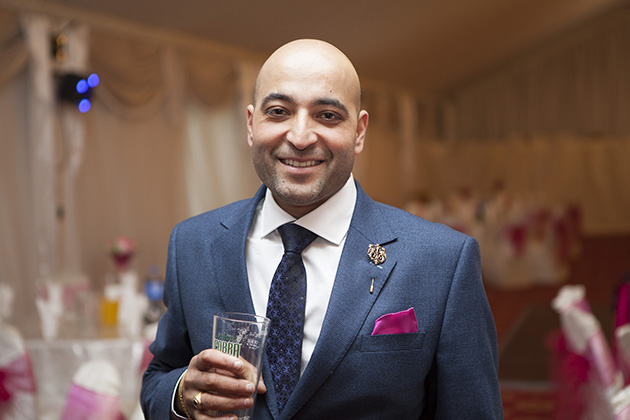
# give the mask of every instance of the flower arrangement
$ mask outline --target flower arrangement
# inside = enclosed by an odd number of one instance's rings
[[[118,236],[108,244],[108,251],[117,267],[118,271],[126,271],[129,267],[130,262],[137,248],[137,242],[129,237],[123,236]]]

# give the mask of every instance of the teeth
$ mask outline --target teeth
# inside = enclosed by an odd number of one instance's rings
[[[318,164],[318,161],[315,160],[305,161],[304,162],[287,159],[288,160],[284,160],[284,163],[291,166],[298,167],[305,167],[314,166]]]

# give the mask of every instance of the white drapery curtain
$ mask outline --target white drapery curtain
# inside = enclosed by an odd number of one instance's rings
[[[105,275],[115,269],[106,251],[107,243],[119,234],[137,239],[140,248],[133,264],[142,277],[153,263],[163,270],[170,231],[177,222],[192,215],[253,194],[259,184],[252,169],[245,134],[245,103],[249,100],[258,63],[175,43],[166,44],[150,37],[118,35],[116,31],[97,28],[84,32],[79,41],[89,43],[90,60],[83,66],[72,66],[73,71],[97,72],[102,80],[92,96],[93,107],[87,114],[80,114],[70,105],[56,101],[53,74],[67,70],[53,60],[50,50],[51,38],[61,26],[66,34],[80,29],[77,23],[68,24],[57,18],[36,14],[19,14],[3,11],[0,15],[0,125],[2,129],[0,148],[0,228],[0,281],[11,286],[16,293],[13,316],[25,325],[38,325],[31,317],[36,316],[34,301],[38,282],[74,268],[85,274],[96,291],[102,286]],[[79,43],[68,37],[69,47]]]
[[[146,274],[149,266],[154,263],[163,270],[169,234],[175,223],[187,217],[251,195],[260,184],[252,171],[243,123],[245,114],[242,88],[254,84],[241,69],[245,65],[231,57],[218,54],[209,54],[175,45],[159,44],[156,40],[117,36],[110,32],[94,30],[92,34],[92,70],[100,74],[103,86],[95,92],[95,106],[88,116],[89,145],[86,149],[85,163],[86,169],[78,187],[83,243],[96,250],[115,235],[126,235],[138,240],[140,248],[136,266],[140,274]],[[92,252],[91,260],[86,261],[91,278],[102,276],[111,269],[110,262],[102,252]]]
[[[27,82],[26,67],[28,59],[28,53],[25,40],[21,33],[17,15],[13,13],[0,12],[0,172],[0,282],[11,286],[16,292],[20,289],[20,285],[29,281],[33,283],[38,274],[37,256],[32,213],[31,176],[30,154],[27,140]],[[34,309],[33,296],[27,297],[28,293],[18,293],[14,305]]]

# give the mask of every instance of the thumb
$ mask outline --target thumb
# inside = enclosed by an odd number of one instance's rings
[[[259,380],[257,392],[260,394],[262,394],[266,393],[267,389],[263,379],[262,374],[261,375],[260,380]]]

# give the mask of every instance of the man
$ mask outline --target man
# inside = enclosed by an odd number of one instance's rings
[[[319,235],[302,253],[307,280],[299,381],[287,395],[267,353],[255,407],[254,420],[281,419],[501,419],[502,409],[497,377],[496,332],[481,280],[479,251],[475,239],[371,200],[351,176],[355,156],[363,150],[369,114],[360,108],[360,81],[349,59],[334,46],[318,40],[300,40],[289,43],[274,52],[259,71],[253,102],[247,109],[248,140],[256,170],[264,185],[252,199],[238,202],[184,221],[174,229],[169,245],[165,299],[168,306],[151,349],[155,357],[145,374],[141,399],[147,419],[189,418],[197,419],[222,418],[217,412],[252,406],[254,386],[245,379],[247,369],[238,359],[211,350],[212,315],[224,311],[267,314],[273,275],[283,254],[283,240],[277,228],[291,221]],[[412,329],[393,334],[380,334],[384,324],[387,318],[411,320]]]

